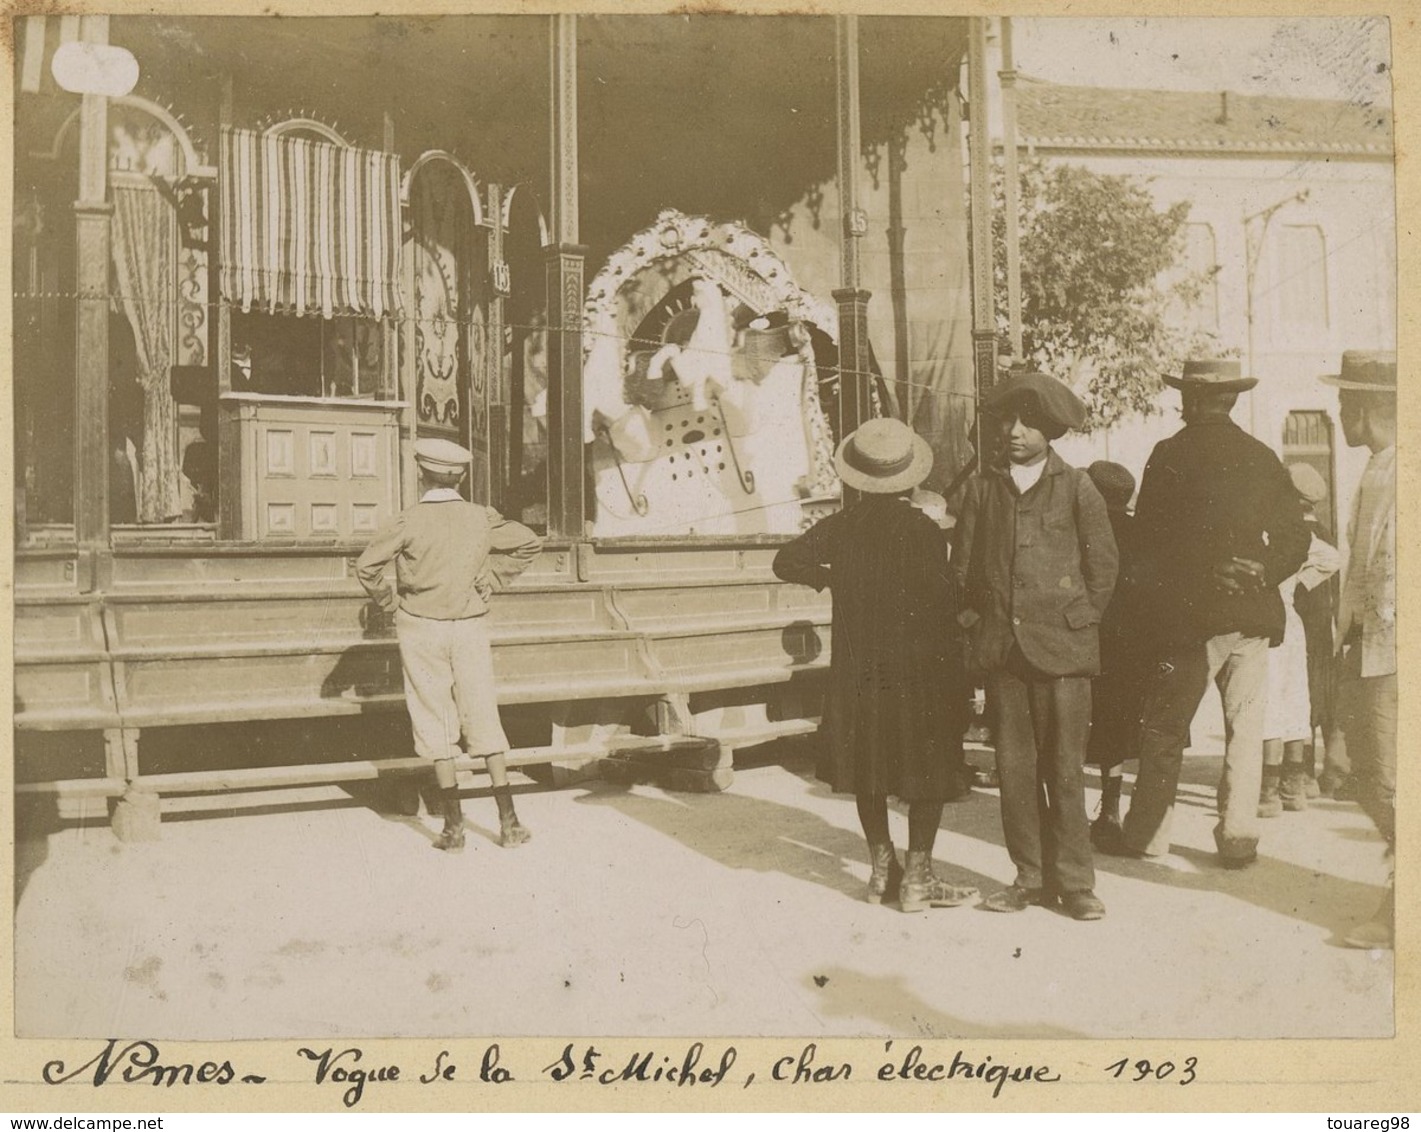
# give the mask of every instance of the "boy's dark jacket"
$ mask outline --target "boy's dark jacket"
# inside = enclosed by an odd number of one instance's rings
[[[1099,625],[1116,583],[1118,554],[1105,503],[1084,471],[1071,467],[1052,449],[1048,452],[1042,477],[1024,494],[1019,495],[1008,470],[989,470],[968,481],[955,533],[952,567],[963,590],[964,620],[972,625],[971,664],[986,672],[1003,668],[1015,644],[1033,667],[1051,676],[1096,675],[1100,666]]]

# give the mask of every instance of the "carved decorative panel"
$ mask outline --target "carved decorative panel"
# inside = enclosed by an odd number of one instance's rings
[[[336,434],[331,431],[322,431],[312,430],[309,434],[309,474],[314,477],[321,476],[333,477],[337,475],[337,453]]]
[[[256,394],[232,394],[225,400],[231,412],[221,424],[227,443],[241,447],[241,538],[334,539],[363,543],[398,508],[400,407],[378,402],[332,404],[288,398],[267,400]]]
[[[355,477],[372,477],[377,475],[379,470],[377,437],[376,433],[351,432],[349,436],[350,456],[350,476]]]
[[[338,509],[335,503],[312,503],[310,507],[310,526],[313,534],[335,534],[338,530]]]
[[[294,535],[296,530],[296,516],[294,503],[268,503],[267,512],[266,535]]]
[[[266,475],[271,476],[295,476],[295,452],[294,433],[288,430],[270,429],[266,433]]]
[[[352,531],[360,533],[372,533],[378,528],[379,518],[379,505],[363,503],[356,503],[352,505],[351,518],[351,525]]]

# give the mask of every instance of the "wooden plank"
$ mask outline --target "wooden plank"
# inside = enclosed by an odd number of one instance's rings
[[[77,726],[83,726],[82,722],[116,717],[117,708],[113,701],[112,688],[107,667],[101,659],[16,666],[14,673],[14,711],[16,727],[31,726],[43,720],[52,724],[71,719]]]
[[[123,794],[127,785],[123,779],[110,777],[60,780],[18,784],[14,788],[17,795],[40,796],[55,796],[61,799],[116,797]]]
[[[15,715],[14,726],[17,731],[66,732],[79,731],[93,731],[120,726],[123,722],[115,712],[64,710],[29,710]]]
[[[132,784],[145,792],[167,795],[252,790],[376,780],[383,776],[428,772],[431,762],[414,756],[375,760],[352,760],[347,762],[178,772],[142,775]],[[566,746],[544,746],[513,749],[505,759],[510,767],[555,763],[566,764],[599,759],[614,754],[630,752],[674,754],[706,745],[705,740],[676,737],[620,737],[605,742]],[[72,793],[83,780],[71,780],[67,783],[32,784],[30,793],[56,792],[61,786]],[[456,770],[482,771],[486,765],[483,757],[463,756],[455,760]],[[123,793],[124,783],[116,779],[94,780],[118,784],[117,793]]]
[[[820,726],[819,718],[798,718],[735,728],[717,728],[708,730],[707,735],[725,745],[734,746],[750,746],[776,739],[816,733]]]
[[[75,653],[79,660],[93,656],[140,662],[180,662],[270,657],[299,657],[346,654],[357,650],[372,653],[397,652],[398,644],[393,636],[369,637],[340,627],[326,633],[312,628],[310,637],[254,638],[246,641],[226,634],[219,627],[210,627],[205,635],[191,629],[191,643],[165,641],[160,644],[131,643],[121,638],[108,653]],[[606,630],[601,632],[544,630],[502,630],[490,625],[490,636],[496,655],[500,648],[567,646],[583,644],[602,645],[620,642],[636,643],[642,638],[640,634],[623,630]],[[68,659],[64,654],[58,654],[46,660]]]

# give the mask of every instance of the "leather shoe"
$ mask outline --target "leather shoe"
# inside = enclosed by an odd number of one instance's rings
[[[1032,905],[1041,905],[1047,903],[1049,899],[1042,888],[1028,888],[1012,885],[987,897],[979,906],[986,910],[996,912],[1020,912]]]
[[[1064,893],[1061,898],[1062,907],[1068,916],[1079,921],[1092,921],[1102,919],[1106,912],[1103,902],[1090,890]]]
[[[1256,851],[1242,855],[1219,855],[1218,862],[1224,869],[1239,870],[1251,866],[1257,861],[1257,853]]]
[[[1394,948],[1394,929],[1382,919],[1375,919],[1359,925],[1347,932],[1343,940],[1347,947],[1370,950],[1389,950]]]
[[[1098,831],[1094,827],[1091,831],[1091,842],[1095,849],[1107,855],[1125,858],[1142,859],[1147,854],[1125,843],[1122,827],[1117,825],[1107,824],[1100,827]]]

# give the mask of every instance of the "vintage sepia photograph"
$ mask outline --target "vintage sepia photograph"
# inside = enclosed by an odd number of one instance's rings
[[[16,14],[12,20],[13,1035],[65,1045],[69,1073],[103,1051],[142,1069],[144,1043],[279,1041],[317,1053],[338,1040],[556,1038],[526,1076],[724,1072],[728,1040],[796,1038],[754,1072],[777,1081],[834,1079],[828,1040],[873,1039],[874,1068],[918,1044],[949,1063],[963,1042],[1111,1039],[1112,1058],[1157,1040],[1390,1039],[1396,1034],[1398,256],[1391,22],[1386,16],[1124,17],[826,14],[210,14],[159,5],[104,14]],[[576,1035],[604,1035],[655,1059],[600,1065]]]

